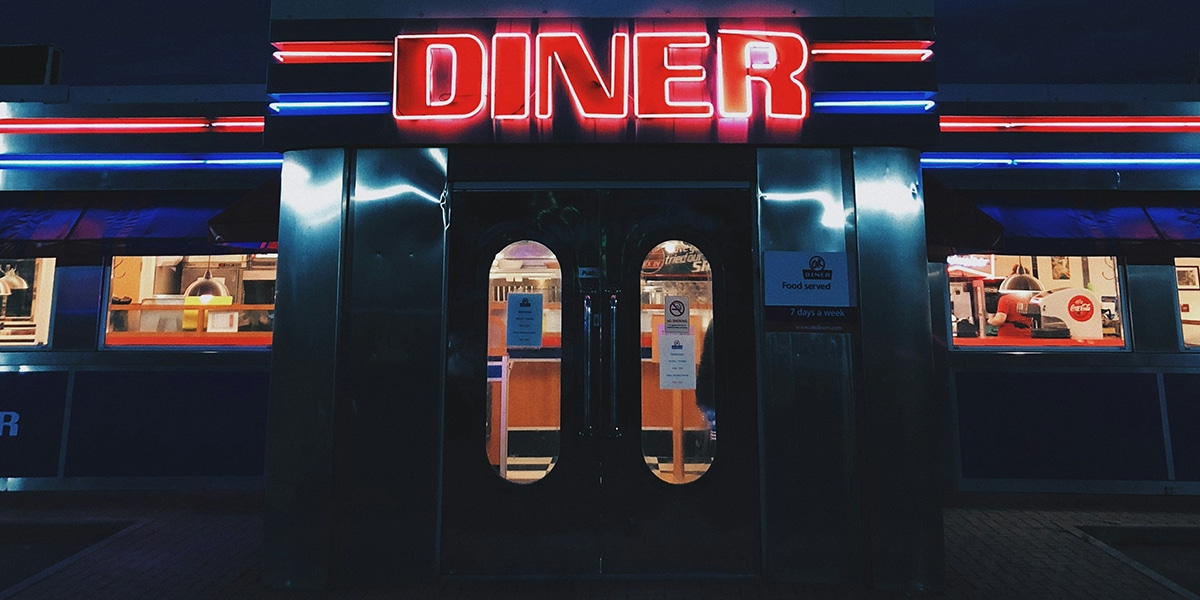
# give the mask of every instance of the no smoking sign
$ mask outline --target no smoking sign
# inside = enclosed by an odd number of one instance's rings
[[[667,333],[680,333],[684,334],[689,333],[689,321],[690,305],[689,298],[685,296],[666,296],[664,302],[664,331]]]

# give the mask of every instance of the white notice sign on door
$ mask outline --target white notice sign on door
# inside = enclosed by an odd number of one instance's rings
[[[696,365],[694,337],[690,335],[665,333],[659,336],[659,351],[660,389],[696,389]]]
[[[506,346],[510,348],[540,348],[542,344],[542,295],[538,293],[510,293],[507,298],[507,313]]]

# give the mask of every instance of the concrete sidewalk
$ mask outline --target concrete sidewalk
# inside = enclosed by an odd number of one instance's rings
[[[844,598],[889,599],[907,596],[844,586],[820,586],[746,580],[616,580],[552,582],[449,581],[415,585],[399,589],[361,590],[314,593],[262,589],[258,582],[258,554],[262,536],[261,495],[241,492],[178,493],[151,495],[130,493],[10,495],[0,499],[0,523],[120,521],[130,523],[119,532],[0,592],[0,600],[234,598],[293,599],[410,598],[635,599]],[[1161,599],[1198,598],[1191,592],[1084,532],[1090,526],[1139,526],[1200,528],[1200,501],[1180,498],[1000,496],[957,496],[944,511],[948,588],[926,597],[961,599]]]

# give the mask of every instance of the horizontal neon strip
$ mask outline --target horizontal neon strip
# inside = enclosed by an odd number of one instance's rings
[[[129,118],[0,118],[0,134],[167,134],[212,132],[225,133],[261,133],[264,129],[264,117],[151,117]]]
[[[142,170],[225,169],[278,169],[282,164],[282,156],[274,153],[230,153],[226,154],[199,154],[195,155],[167,154],[14,154],[0,155],[0,170],[94,170],[117,169]]]
[[[814,61],[831,62],[924,62],[933,57],[932,41],[856,41],[854,42],[818,42],[810,44],[810,52]]]
[[[287,64],[365,63],[392,62],[393,42],[389,40],[381,42],[371,41],[333,41],[315,42],[311,41],[291,42],[276,42],[272,44],[276,49],[273,56],[277,62]]]
[[[276,49],[273,56],[277,62],[285,64],[315,64],[392,62],[393,41],[299,41],[295,42],[276,42],[272,44]],[[815,61],[830,62],[924,62],[933,57],[932,41],[855,41],[851,42],[819,42],[810,44],[810,53]]]
[[[933,92],[819,92],[813,94],[813,113],[848,114],[922,114],[934,109]],[[270,109],[280,116],[369,114],[388,113],[391,99],[388,93],[361,92],[357,93],[291,93],[271,94],[276,101],[269,104]]]
[[[1200,132],[1200,117],[1194,116],[961,116],[956,115],[940,117],[941,132],[1040,132],[1055,133],[1064,132],[1109,133],[1179,133]]]
[[[933,169],[1108,169],[1114,168],[1133,169],[1191,169],[1200,168],[1200,154],[1130,153],[1063,153],[1051,154],[1011,153],[926,153],[921,156],[922,168]]]
[[[272,112],[281,115],[333,115],[390,113],[391,97],[388,92],[362,92],[360,93],[284,93],[270,95],[275,101],[268,105]]]
[[[814,113],[838,114],[923,114],[935,109],[936,103],[932,100],[933,92],[817,92],[812,94],[812,107]]]

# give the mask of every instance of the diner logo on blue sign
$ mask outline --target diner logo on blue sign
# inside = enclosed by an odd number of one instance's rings
[[[814,255],[808,260],[809,268],[802,271],[803,279],[832,280],[832,270],[826,269],[826,264],[824,258],[819,255]]]

